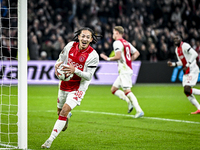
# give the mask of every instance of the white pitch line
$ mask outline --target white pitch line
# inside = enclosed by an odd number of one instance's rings
[[[143,118],[155,120],[165,121],[172,122],[179,122],[193,124],[200,124],[200,122],[191,121],[183,120],[169,119],[163,118],[151,117],[147,117],[143,116]],[[81,112],[89,113],[100,114],[110,115],[117,116],[123,116],[132,117],[133,119],[134,115],[119,114],[115,113],[101,112],[90,111],[84,110],[74,110],[72,111]]]
[[[193,124],[200,124],[200,122],[191,121],[183,120],[170,119],[164,118],[151,117],[147,117],[143,116],[142,118],[150,119],[155,120],[165,121],[172,122],[179,122]],[[90,111],[86,110],[72,110],[75,112],[82,112],[86,113],[101,114],[110,115],[117,116],[121,116],[132,117],[133,119],[134,115],[122,114],[113,113],[103,112]],[[52,110],[51,110],[47,110],[47,112],[57,112]]]
[[[9,145],[5,144],[1,144],[0,142],[0,146],[6,147],[4,148],[0,148],[0,150],[5,150],[18,149],[18,147],[16,146]],[[32,149],[27,149],[30,150]]]

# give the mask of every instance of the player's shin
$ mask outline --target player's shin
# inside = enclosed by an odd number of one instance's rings
[[[64,128],[67,118],[68,117],[60,116],[59,117],[55,124],[52,132],[49,139],[52,141],[55,139],[62,130]]]
[[[188,100],[198,109],[200,109],[200,105],[194,96],[195,95],[190,94],[192,95],[187,96]]]
[[[128,98],[124,93],[124,92],[120,90],[116,90],[116,91],[112,93],[121,99],[127,102],[128,104],[129,100]]]
[[[137,112],[142,112],[142,110],[138,103],[137,99],[133,93],[131,92],[127,93],[126,96],[130,99],[128,100],[132,101],[132,103],[135,108]]]
[[[200,95],[200,90],[195,88],[192,88],[192,94],[199,95]]]

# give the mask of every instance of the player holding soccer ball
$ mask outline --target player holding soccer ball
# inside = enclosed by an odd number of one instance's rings
[[[197,111],[195,112],[190,113],[192,114],[200,114],[200,105],[193,94],[198,95],[200,95],[200,90],[192,87],[196,85],[198,79],[199,73],[199,68],[197,64],[196,59],[198,55],[196,51],[187,43],[186,42],[182,42],[182,37],[180,33],[177,33],[174,37],[174,43],[176,47],[175,51],[177,56],[178,60],[177,62],[173,62],[169,61],[167,62],[168,66],[183,66],[183,70],[184,74],[183,77],[182,84],[184,88],[184,92],[188,99],[197,109]]]
[[[138,103],[137,99],[131,90],[132,84],[132,78],[133,72],[131,64],[131,62],[138,58],[138,57],[140,54],[135,47],[123,38],[124,30],[124,28],[120,26],[116,26],[113,30],[113,39],[115,40],[113,44],[113,47],[115,52],[115,56],[113,57],[107,57],[103,52],[100,56],[105,60],[110,61],[117,61],[118,63],[118,69],[119,75],[113,84],[113,86],[111,88],[111,92],[115,95],[119,97],[120,99],[125,100],[128,104],[128,113],[129,113],[133,110],[133,106],[136,110],[136,113],[134,117],[135,118],[143,117],[144,113]],[[120,86],[123,90],[124,91],[119,90]]]
[[[64,48],[60,54],[58,59],[55,65],[55,73],[57,76],[57,70],[61,64],[65,64],[67,67],[62,71],[66,71],[67,74],[74,74],[72,78],[68,81],[61,80],[59,91],[58,94],[57,111],[59,116],[54,126],[50,136],[41,147],[44,148],[50,148],[53,140],[57,137],[61,131],[66,129],[68,124],[68,120],[70,116],[71,110],[77,106],[79,106],[91,81],[93,75],[98,65],[99,61],[99,57],[97,53],[90,45],[92,43],[96,43],[99,36],[95,34],[93,30],[89,28],[85,27],[77,31],[76,31],[72,42],[69,42]]]

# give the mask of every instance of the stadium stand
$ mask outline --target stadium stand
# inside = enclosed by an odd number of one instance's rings
[[[112,28],[116,25],[122,25],[125,29],[125,33],[124,38],[131,42],[140,52],[141,54],[138,60],[153,62],[171,60],[176,60],[175,49],[173,43],[173,35],[177,32],[182,32],[184,41],[190,43],[197,52],[200,53],[200,1],[196,0],[136,0],[69,0],[65,1],[45,0],[28,0],[28,46],[30,58],[32,60],[41,60],[41,52],[46,52],[47,54],[46,58],[49,60],[57,60],[58,55],[65,45],[67,43],[72,39],[74,31],[84,26],[87,26],[93,29],[97,33],[103,36],[99,42],[93,46],[99,54],[104,51],[108,56],[112,51]],[[6,4],[2,2],[2,7],[6,7]],[[6,11],[0,14],[2,15],[6,15]],[[9,33],[2,33],[3,36]],[[4,24],[7,22],[1,22]]]

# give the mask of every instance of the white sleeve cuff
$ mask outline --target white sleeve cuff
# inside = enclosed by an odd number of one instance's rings
[[[108,56],[107,61],[110,61],[110,57],[109,58]]]
[[[189,61],[186,65],[186,67],[189,67],[191,63]]]
[[[172,62],[172,66],[177,66],[176,62]]]

